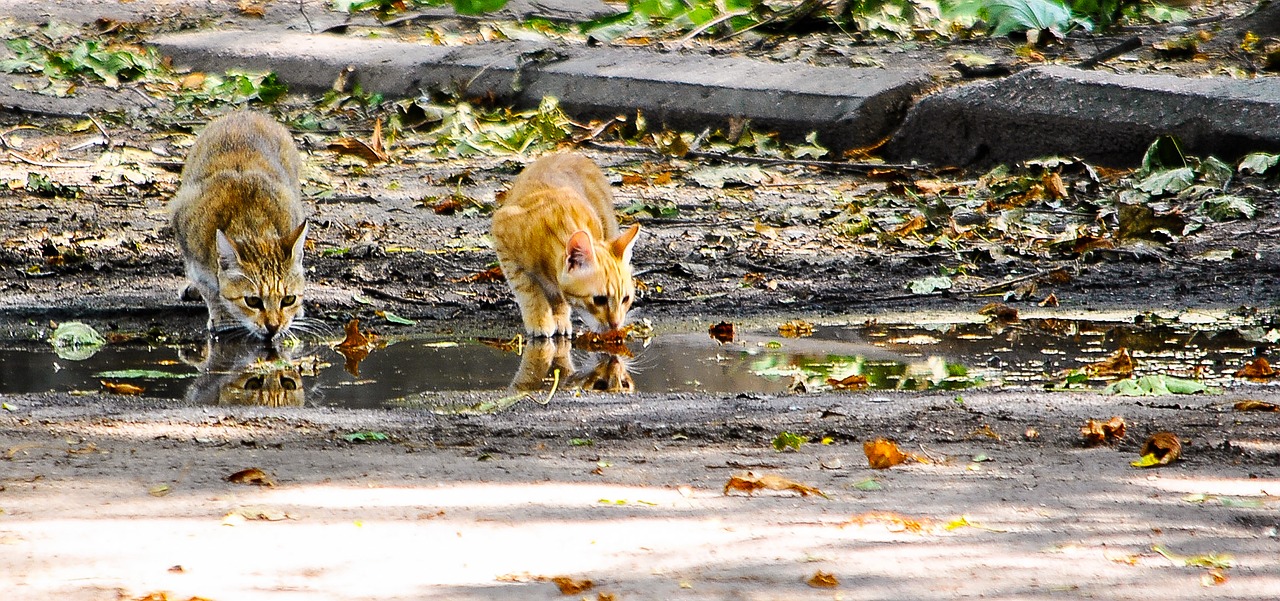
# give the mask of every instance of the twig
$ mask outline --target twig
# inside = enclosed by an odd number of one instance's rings
[[[88,119],[95,125],[105,141],[104,145],[108,148],[112,147],[111,137],[106,130],[102,123],[95,117],[91,115],[88,115]]]
[[[1049,270],[1044,270],[1028,275],[1000,282],[996,284],[990,285],[972,293],[974,295],[981,295],[1014,285],[1023,283],[1029,281],[1038,279],[1062,268],[1057,268]]]
[[[10,149],[8,154],[22,162],[36,166],[51,168],[88,168],[94,165],[91,163],[54,163],[39,161],[28,157],[14,150]]]
[[[1143,43],[1139,36],[1132,36],[1115,45],[1108,49],[1086,58],[1074,65],[1076,68],[1085,69],[1090,69],[1102,63],[1141,47]]]
[[[431,301],[423,299],[413,299],[388,292],[376,288],[368,287],[362,287],[361,291],[369,296],[385,300],[389,300],[407,304],[430,305],[436,304]]]
[[[818,168],[838,172],[853,172],[860,173],[880,169],[889,169],[911,171],[929,171],[929,168],[917,165],[888,163],[827,161],[806,159],[792,159],[736,155],[717,152],[689,150],[685,157],[704,158],[732,162],[772,165],[795,165]],[[624,152],[648,154],[664,157],[668,156],[653,148],[604,144],[588,140],[587,145],[596,149],[614,152]]]
[[[749,15],[752,11],[748,9],[744,9],[724,14],[703,24],[681,38],[672,46],[671,51],[679,51],[690,41],[707,30],[733,18]]]
[[[298,0],[298,7],[300,15],[303,17],[308,27],[309,33],[313,34],[315,33],[314,28],[308,16],[305,11],[305,0]]]

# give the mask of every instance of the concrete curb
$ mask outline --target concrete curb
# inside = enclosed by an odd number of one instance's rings
[[[1148,145],[1160,134],[1178,135],[1188,153],[1235,159],[1250,151],[1280,151],[1280,77],[1239,80],[1224,78],[1193,79],[1162,75],[1111,74],[1056,66],[1046,66],[1027,70],[1003,79],[945,89],[920,100],[883,151],[889,160],[917,160],[940,165],[982,166],[1053,155],[1074,155],[1103,165],[1131,165],[1139,161]]]
[[[273,70],[291,89],[315,92],[328,89],[341,71],[352,67],[355,83],[388,96],[413,96],[433,88],[455,88],[470,96],[490,96],[524,106],[536,106],[544,95],[556,96],[565,110],[579,118],[608,117],[642,111],[650,122],[688,130],[723,125],[732,117],[751,119],[759,128],[780,131],[786,139],[798,140],[811,131],[819,131],[821,142],[836,150],[873,144],[890,134],[902,119],[913,98],[931,83],[924,71],[832,68],[777,64],[738,58],[693,56],[624,48],[566,48],[518,41],[459,47],[438,47],[399,42],[280,32],[223,31],[160,36],[151,43],[180,66],[212,72],[231,68]]]

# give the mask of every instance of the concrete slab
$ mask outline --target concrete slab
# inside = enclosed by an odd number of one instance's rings
[[[1233,159],[1252,151],[1280,151],[1280,77],[1239,80],[1224,78],[1189,79],[1173,76],[1100,73],[1057,66],[1033,68],[1004,79],[947,89],[921,99],[883,151],[889,160],[918,160],[940,165],[983,166],[1051,155],[1075,155],[1103,165],[1133,165],[1140,161],[1146,148],[1160,134],[1176,134],[1190,153]]]
[[[172,102],[151,97],[142,92],[126,87],[119,90],[112,90],[95,86],[78,87],[74,96],[61,97],[29,91],[20,88],[40,87],[43,76],[0,73],[0,112],[23,113],[51,116],[79,116],[104,113],[140,114],[150,111],[171,110]]]
[[[557,97],[567,112],[581,118],[606,117],[642,110],[651,123],[689,129],[723,125],[732,117],[749,118],[760,127],[781,132],[786,138],[797,139],[817,130],[823,143],[837,150],[873,144],[889,134],[905,114],[911,100],[931,81],[923,71],[817,67],[763,62],[740,58],[693,56],[624,48],[570,48],[530,43],[508,42],[461,47],[439,47],[400,42],[281,32],[222,31],[160,36],[151,42],[179,66],[208,71],[242,68],[274,71],[295,91],[327,90],[341,71],[352,66],[357,84],[389,96],[413,96],[426,89],[452,87],[472,96],[494,96],[522,106],[535,106],[545,94]]]

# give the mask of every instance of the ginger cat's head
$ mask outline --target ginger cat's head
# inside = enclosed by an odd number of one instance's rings
[[[276,407],[301,406],[305,405],[305,395],[300,370],[295,366],[286,363],[282,365],[273,365],[258,367],[251,367],[223,384],[219,390],[218,401],[219,405],[247,405]]]
[[[573,374],[573,380],[576,385],[583,389],[605,392],[615,392],[630,393],[635,392],[635,383],[630,374],[630,359],[609,353],[600,353],[597,362],[588,369],[581,370]]]
[[[601,332],[619,329],[626,321],[627,314],[634,300],[634,285],[630,263],[632,251],[640,225],[634,225],[612,240],[593,240],[587,231],[576,231],[567,242],[565,263],[559,274],[560,288],[569,304],[579,309],[594,331]]]
[[[303,248],[308,227],[306,222],[284,237],[254,237],[233,241],[220,229],[216,235],[219,260],[218,286],[222,301],[248,330],[267,339],[272,339],[288,330],[295,319],[302,316],[305,279],[302,263]]]

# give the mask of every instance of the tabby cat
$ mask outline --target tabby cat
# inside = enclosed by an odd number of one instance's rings
[[[591,328],[599,332],[621,328],[635,296],[630,261],[639,226],[635,224],[620,234],[609,184],[600,169],[586,157],[574,154],[554,154],[535,161],[517,177],[493,217],[492,234],[500,264],[520,308],[526,332],[535,337],[568,336],[572,334],[571,307],[577,307]]]
[[[200,372],[187,389],[186,400],[203,405],[246,405],[280,407],[287,406],[304,406],[306,399],[302,370],[292,361],[288,352],[243,340],[222,341],[208,340],[202,357],[195,361],[180,353],[183,361],[198,368]]]
[[[564,389],[578,389],[611,392],[633,393],[636,385],[630,374],[630,359],[606,352],[593,352],[585,354],[588,361],[595,360],[586,369],[578,369],[572,352],[574,343],[564,337],[531,339],[523,350],[520,363],[510,387],[518,391],[532,391],[545,390],[556,377],[554,372],[559,371],[559,386]]]
[[[199,135],[185,162],[180,188],[170,206],[175,235],[181,249],[190,285],[182,295],[192,301],[197,294],[208,306],[210,332],[218,334],[242,328],[269,341],[286,332],[303,313],[304,274],[302,260],[307,227],[300,195],[300,157],[288,130],[261,113],[242,111],[216,119]]]

